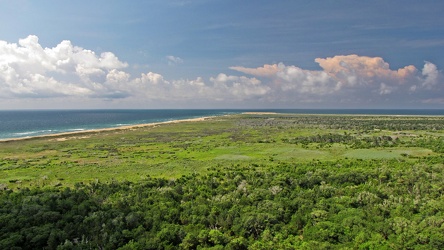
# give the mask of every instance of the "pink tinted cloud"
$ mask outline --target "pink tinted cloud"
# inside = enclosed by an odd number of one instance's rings
[[[338,56],[323,58],[316,58],[315,62],[319,63],[321,68],[330,75],[345,85],[368,84],[372,84],[374,83],[379,84],[382,82],[389,81],[393,83],[402,84],[409,80],[409,78],[414,76],[417,71],[416,67],[409,65],[397,70],[391,70],[388,63],[384,61],[381,57],[372,57],[353,55],[338,55]]]
[[[253,68],[249,68],[238,66],[236,66],[230,67],[230,69],[245,73],[251,75],[263,77],[271,77],[277,74],[277,72],[281,71],[281,69],[280,65],[276,64],[270,65],[265,64],[263,67]]]

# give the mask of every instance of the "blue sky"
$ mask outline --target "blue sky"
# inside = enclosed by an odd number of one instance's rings
[[[110,1],[0,0],[0,109],[35,108],[444,108],[444,82],[442,72],[444,65],[444,1],[343,1],[244,1],[218,0]]]

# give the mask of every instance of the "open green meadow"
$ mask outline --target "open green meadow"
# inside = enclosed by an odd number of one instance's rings
[[[253,164],[271,166],[280,161],[293,163],[317,160],[362,159],[395,159],[412,161],[417,158],[441,155],[430,145],[418,145],[415,141],[421,141],[442,137],[444,119],[440,117],[418,118],[414,117],[337,116],[259,114],[218,117],[203,121],[166,124],[150,127],[70,135],[14,141],[0,143],[0,184],[4,188],[15,188],[35,186],[71,186],[79,182],[87,183],[97,180],[107,182],[114,180],[138,181],[148,176],[172,179],[194,173],[206,173],[209,168],[235,164]]]
[[[331,115],[263,114],[253,113],[208,118],[202,121],[170,123],[137,128],[90,132],[0,142],[0,249],[76,249],[92,248],[106,249],[365,249],[444,249],[444,117]]]

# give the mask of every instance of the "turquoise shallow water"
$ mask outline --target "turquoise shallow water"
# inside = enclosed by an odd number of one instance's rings
[[[20,110],[0,111],[0,139],[14,138],[18,138],[67,132],[89,130],[103,128],[109,128],[127,125],[141,124],[183,119],[230,114],[245,112],[249,111],[264,112],[294,113],[305,114],[372,114],[395,115],[444,115],[444,110],[414,110],[364,109],[286,109],[254,110],[240,109],[232,110],[216,109],[212,110],[208,109],[200,110]]]

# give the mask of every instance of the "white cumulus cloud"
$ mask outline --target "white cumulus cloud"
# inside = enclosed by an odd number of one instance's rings
[[[167,56],[166,57],[166,58],[168,62],[169,65],[175,65],[183,63],[185,61],[182,58],[173,56],[171,55]]]
[[[409,102],[437,104],[441,104],[444,90],[441,71],[432,62],[426,62],[420,71],[413,64],[397,69],[391,69],[389,64],[383,58],[354,55],[341,55],[315,59],[321,70],[307,70],[294,65],[287,65],[283,63],[271,64],[251,68],[240,66],[229,67],[241,75],[230,75],[222,72],[207,79],[196,77],[192,79],[169,79],[164,75],[150,71],[134,76],[127,72],[128,63],[122,61],[112,52],[97,53],[74,45],[66,39],[52,48],[44,48],[40,45],[38,37],[32,35],[13,43],[0,40],[0,99],[16,100],[37,98],[44,99],[67,97],[71,100],[77,98],[83,102],[87,99],[96,104],[100,100],[134,100],[139,103],[160,101],[173,103],[220,104],[221,108],[226,104],[245,103],[278,103],[290,106],[301,103],[376,103],[389,100],[405,103]],[[171,64],[178,64],[184,62],[181,58],[167,55],[166,60]]]
[[[93,51],[72,45],[70,41],[64,41],[52,48],[44,48],[39,44],[39,40],[37,36],[30,35],[26,38],[20,39],[18,44],[0,41],[0,88],[4,94],[14,97],[18,96],[37,97],[63,96],[90,95],[94,96],[109,95],[106,91],[110,88],[103,86],[103,82],[99,82],[94,78],[104,76],[113,70],[127,67],[128,64],[120,61],[113,53],[107,52],[97,55]]]
[[[314,61],[318,63],[322,70],[305,70],[294,65],[287,66],[282,63],[270,65],[266,65],[257,68],[231,67],[229,68],[237,71],[259,77],[267,78],[272,82],[273,90],[276,97],[280,96],[290,100],[293,97],[299,100],[329,100],[332,102],[341,102],[345,101],[349,102],[367,100],[376,100],[381,96],[392,96],[393,99],[401,100],[406,97],[413,92],[428,91],[435,89],[435,91],[441,91],[440,81],[442,74],[433,63],[426,62],[421,72],[414,65],[410,65],[394,70],[389,68],[391,66],[380,57],[372,57],[353,55],[341,55],[337,56],[324,58],[316,58]]]
[[[426,62],[423,68],[422,73],[422,75],[426,78],[421,82],[422,87],[424,87],[428,89],[430,89],[435,85],[438,83],[439,73],[438,69],[437,69],[436,65],[433,64],[429,62]]]

